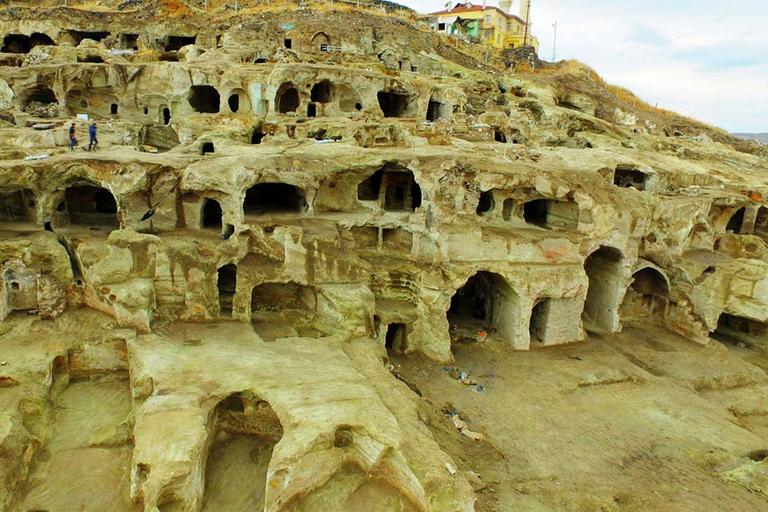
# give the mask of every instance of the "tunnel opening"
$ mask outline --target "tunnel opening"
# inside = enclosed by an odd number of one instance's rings
[[[584,305],[583,317],[585,327],[599,330],[605,332],[615,332],[619,326],[619,317],[620,295],[623,290],[623,255],[619,250],[603,246],[588,256],[585,262],[585,270],[589,283],[587,295]]]
[[[80,63],[104,63],[104,59],[100,56],[96,55],[86,55],[88,56],[78,57],[77,60]]]
[[[132,50],[136,51],[139,50],[139,43],[138,45],[139,38],[139,34],[130,34],[126,33],[124,34],[120,34],[120,48],[126,50]]]
[[[119,225],[117,203],[112,193],[104,188],[92,186],[78,186],[68,188],[65,193],[65,198],[60,208],[68,213],[70,225],[85,226],[100,226],[115,227]]]
[[[740,234],[743,226],[746,209],[742,207],[733,214],[728,223],[726,227],[726,232],[733,234]]]
[[[260,125],[253,130],[253,131],[251,135],[251,144],[253,145],[257,144],[261,144],[265,136]]]
[[[51,46],[55,45],[54,41],[46,34],[42,33],[34,33],[30,36],[19,34],[10,34],[4,37],[3,44],[0,52],[5,53],[25,54],[30,52],[33,47],[40,46]]]
[[[164,48],[164,51],[169,52],[177,51],[185,46],[192,45],[196,44],[196,36],[168,36],[167,41]]]
[[[640,191],[645,190],[647,177],[645,173],[639,170],[631,168],[624,168],[618,167],[614,173],[614,185],[623,188],[634,188]]]
[[[188,99],[189,105],[193,108],[195,112],[202,113],[218,113],[220,110],[220,94],[213,86],[207,85],[197,85],[191,87]]]
[[[538,301],[532,309],[529,325],[529,332],[531,342],[539,343],[543,344],[547,338],[547,327],[550,319],[551,303],[552,305],[551,299],[543,299]]]
[[[222,227],[223,210],[219,202],[212,199],[205,199],[202,214],[202,225],[203,229],[210,229],[220,231]]]
[[[441,120],[448,119],[450,114],[448,106],[434,99],[430,99],[428,106],[427,113],[427,121],[434,122]]]
[[[110,105],[110,114],[113,115],[117,115],[118,113],[118,105],[115,103],[114,103]]]
[[[314,103],[310,103],[307,108],[307,117],[309,118],[313,118],[317,117],[317,107]],[[317,139],[320,140],[322,139]]]
[[[520,300],[507,279],[496,273],[485,271],[480,271],[468,279],[464,285],[457,290],[451,299],[447,317],[450,326],[452,339],[460,338],[464,335],[475,335],[478,331],[496,333],[503,341],[513,342],[518,338],[517,325],[520,314]]]
[[[578,204],[573,202],[542,199],[525,202],[523,214],[526,223],[546,228],[559,228],[575,230],[578,226],[580,213]]]
[[[490,212],[494,209],[495,203],[494,196],[492,191],[485,191],[481,193],[476,211],[476,214],[481,216],[486,213]]]
[[[404,117],[408,109],[409,103],[409,96],[392,92],[379,91],[377,95],[379,105],[385,117],[392,117],[396,118],[400,117]]]
[[[382,169],[375,172],[373,175],[366,179],[358,185],[358,200],[363,201],[377,201],[379,198],[382,181],[384,174],[384,170]]]
[[[236,113],[237,113],[240,107],[240,98],[239,94],[231,94],[228,100],[228,105],[231,112]]]
[[[93,41],[98,42],[102,41],[111,35],[110,32],[104,31],[86,31],[70,30],[66,32],[73,38],[74,46],[79,46],[82,41],[87,39]]]
[[[171,118],[171,113],[169,108],[164,106],[161,110],[161,116],[162,124],[166,126],[170,124]]]
[[[36,219],[36,201],[34,193],[30,189],[7,190],[0,189],[0,223],[7,224],[34,223]]]
[[[243,207],[245,216],[258,216],[275,213],[280,214],[299,213],[303,210],[304,200],[300,190],[295,186],[283,183],[262,183],[254,186],[247,190]]]
[[[213,154],[215,153],[215,147],[213,142],[204,142],[201,146],[200,150],[200,154],[202,155]]]
[[[231,395],[219,402],[212,414],[211,440],[205,467],[205,490],[202,512],[213,512],[243,510],[264,510],[269,468],[274,448],[283,437],[283,427],[276,413],[269,403],[260,399],[250,390]]]
[[[636,272],[632,276],[633,280],[626,293],[620,309],[621,319],[629,321],[639,319],[663,320],[665,318],[668,304],[669,288],[668,282],[662,273],[653,267],[646,267]]]
[[[300,98],[298,90],[292,86],[288,86],[280,93],[279,93],[277,98],[278,110],[281,114],[286,114],[291,112],[295,112],[298,110],[300,103]]]
[[[759,348],[765,350],[768,346],[768,324],[754,320],[725,313],[722,313],[718,319],[717,327],[710,337],[729,346],[733,345],[751,348]]]
[[[387,329],[385,339],[385,347],[388,354],[403,354],[407,348],[407,326],[403,323],[392,323],[387,326]]]
[[[494,138],[495,142],[503,143],[507,143],[507,139],[505,134],[500,130],[499,131],[498,129],[494,131]]]
[[[220,317],[230,318],[232,316],[234,297],[236,292],[237,278],[237,266],[233,264],[227,264],[218,269],[217,274],[217,284],[219,300]]]
[[[313,87],[311,91],[311,101],[317,103],[332,103],[334,94],[334,88],[331,82],[327,80],[323,80],[323,81],[316,83]]]
[[[420,187],[416,182],[413,174],[410,170],[406,172],[396,172],[386,173],[387,180],[384,202],[384,209],[387,211],[397,212],[414,211],[421,206],[422,196]]]

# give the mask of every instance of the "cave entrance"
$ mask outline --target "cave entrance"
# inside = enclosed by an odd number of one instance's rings
[[[222,208],[219,202],[213,199],[205,199],[202,215],[202,225],[203,229],[214,229],[220,231],[223,224],[222,222],[223,212]]]
[[[220,316],[228,318],[232,316],[233,308],[233,303],[236,290],[237,278],[237,266],[233,264],[228,264],[218,269],[217,274],[217,282],[219,301]]]
[[[498,274],[485,271],[481,271],[468,279],[464,285],[456,291],[450,302],[447,318],[452,330],[466,331],[472,335],[479,330],[486,332],[497,331],[499,336],[504,340],[513,344],[517,338],[517,327],[520,317],[520,298],[514,291],[507,279]]]
[[[614,185],[624,188],[634,188],[641,191],[645,190],[647,175],[641,171],[631,168],[620,168],[620,167],[615,170],[614,177]]]
[[[111,35],[110,32],[104,31],[87,31],[69,30],[68,33],[73,40],[74,46],[78,46],[82,41],[87,39],[92,41],[99,42],[105,39]]]
[[[761,206],[757,212],[755,221],[754,234],[760,238],[768,244],[768,208]]]
[[[741,234],[741,232],[743,225],[746,210],[743,206],[733,214],[728,223],[726,227],[726,232],[733,234]]]
[[[283,437],[283,427],[277,415],[268,402],[261,400],[251,390],[229,395],[214,408],[210,444],[205,467],[205,491],[202,512],[264,510],[269,468],[274,448]]]
[[[311,91],[311,101],[317,103],[329,103],[333,101],[333,86],[331,82],[327,80],[324,80],[320,82],[315,84],[314,85]]]
[[[485,191],[481,193],[476,211],[476,214],[481,216],[493,210],[495,206],[495,202],[494,197],[492,191]]]
[[[202,113],[218,113],[220,110],[220,94],[213,86],[207,85],[197,85],[191,87],[188,102],[195,112]]]
[[[162,124],[166,126],[170,125],[171,117],[171,112],[169,108],[164,106],[161,110],[161,116]]]
[[[529,325],[530,338],[531,342],[544,343],[547,338],[547,327],[550,319],[551,299],[541,299],[536,303],[532,309]]]
[[[409,99],[407,95],[400,94],[392,92],[379,91],[377,95],[379,105],[385,117],[404,117],[407,111],[409,104]]]
[[[609,247],[600,247],[585,260],[585,271],[589,281],[589,285],[583,313],[585,327],[591,327],[604,332],[616,332],[620,326],[619,311],[619,298],[623,288],[623,255],[619,250]]]
[[[253,131],[251,135],[251,144],[261,144],[265,136],[260,125],[253,130]]]
[[[433,122],[449,118],[449,113],[447,107],[442,103],[431,98],[428,105],[427,114],[427,121]]]
[[[112,193],[104,188],[92,186],[79,186],[68,188],[65,193],[65,198],[58,211],[67,211],[70,225],[97,227],[96,226],[116,227],[119,225],[117,203]]]
[[[295,87],[289,86],[282,91],[277,97],[278,111],[283,114],[286,114],[290,112],[295,112],[299,109],[300,101],[299,92]]]
[[[542,199],[525,202],[523,214],[526,223],[546,228],[560,228],[574,230],[578,228],[580,213],[578,204],[573,202]]]
[[[299,213],[303,210],[304,201],[300,190],[295,186],[283,183],[262,183],[254,186],[247,190],[243,207],[245,216],[257,216],[274,213],[284,214],[291,213]]]
[[[407,172],[397,172],[387,173],[387,181],[384,208],[387,211],[399,212],[404,211],[414,211],[421,206],[422,195],[420,187],[416,182],[413,173],[409,171]]]
[[[632,320],[646,318],[661,320],[665,317],[668,304],[669,286],[667,280],[661,272],[651,267],[647,267],[638,271],[632,276],[633,280],[626,293],[620,309],[622,320]]]
[[[51,46],[55,44],[53,40],[48,35],[41,33],[34,33],[30,36],[19,34],[10,34],[4,37],[3,44],[0,52],[5,53],[25,54],[30,52],[33,47],[41,45],[46,46]]]
[[[240,98],[239,94],[231,94],[228,100],[228,104],[230,111],[234,113],[238,112],[238,111],[240,107]]]
[[[716,330],[712,333],[711,337],[727,345],[745,345],[750,348],[757,348],[764,349],[768,348],[768,325],[751,319],[736,316],[725,313],[722,313],[719,318]]]
[[[385,347],[388,354],[403,354],[407,347],[407,326],[403,323],[393,323],[388,325],[385,340]]]
[[[196,44],[196,36],[168,36],[167,42],[165,46],[164,51],[168,52],[177,51],[181,49],[182,47]]]
[[[200,152],[201,155],[211,154],[215,153],[215,147],[213,142],[204,142],[201,147]]]
[[[0,189],[0,223],[7,224],[36,223],[36,202],[34,193],[30,190],[26,189],[12,190],[4,190]]]

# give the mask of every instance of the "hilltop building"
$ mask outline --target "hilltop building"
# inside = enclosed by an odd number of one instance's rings
[[[469,2],[460,2],[445,10],[426,15],[424,18],[433,30],[456,36],[465,35],[468,39],[478,41],[500,49],[520,47],[526,45],[534,46],[538,52],[539,41],[530,33],[530,0],[521,0],[519,16],[510,13],[512,5],[512,0],[502,0],[499,7],[487,5],[485,1],[480,5],[476,5]]]

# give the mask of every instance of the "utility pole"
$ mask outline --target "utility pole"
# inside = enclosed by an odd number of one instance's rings
[[[531,0],[522,0],[523,2],[527,2],[527,6],[525,24],[525,32],[523,46],[527,46],[528,44],[529,29],[530,15],[530,8]]]
[[[556,20],[553,25],[554,29],[553,53],[552,62],[556,62],[557,60],[557,29],[558,23]]]

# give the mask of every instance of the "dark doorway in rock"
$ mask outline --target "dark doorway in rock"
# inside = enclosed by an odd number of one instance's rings
[[[310,103],[308,106],[307,111],[307,117],[309,118],[313,118],[317,117],[317,107],[314,103]]]
[[[171,118],[171,112],[169,108],[165,107],[164,107],[161,112],[163,124],[167,126],[168,125],[170,124]]]
[[[405,211],[414,211],[421,206],[422,196],[420,186],[416,183],[412,172],[397,172],[387,173],[387,183],[384,207],[385,210],[394,212]]]
[[[215,153],[215,147],[213,143],[214,142],[204,142],[201,147],[200,154],[202,155],[211,154]]]
[[[118,113],[118,105],[114,103],[110,105],[110,114],[113,115],[117,115]]]
[[[233,302],[236,290],[237,278],[237,266],[233,264],[228,264],[218,269],[217,274],[217,282],[219,298],[220,316],[228,318],[232,316],[233,306]]]
[[[218,113],[220,110],[220,94],[213,86],[207,85],[197,85],[191,87],[188,101],[191,107],[198,113]]]
[[[712,333],[711,337],[727,345],[731,345],[750,348],[759,348],[765,350],[768,346],[768,325],[758,321],[725,313],[722,313],[719,318],[716,330]]]
[[[622,321],[646,318],[651,318],[655,320],[663,320],[666,315],[669,293],[669,286],[663,274],[653,267],[647,267],[638,271],[632,276],[633,280],[625,295],[620,311]]]
[[[333,86],[330,81],[324,80],[314,85],[311,91],[311,101],[318,103],[329,103],[333,101]]]
[[[358,185],[358,200],[363,201],[375,201],[379,199],[379,197],[382,181],[384,174],[384,170],[379,170]]]
[[[247,190],[244,202],[244,214],[247,216],[257,216],[266,214],[277,213],[283,214],[290,213],[298,213],[302,211],[304,202],[302,195],[299,189],[295,186],[283,183],[261,183]]]
[[[472,332],[483,330],[487,332],[495,330],[502,339],[511,342],[517,338],[516,325],[519,315],[519,304],[520,300],[507,279],[496,273],[485,271],[481,271],[468,279],[464,285],[456,291],[451,300],[447,316],[448,321],[452,328],[456,328],[463,331]]]
[[[392,92],[387,92],[381,91],[377,94],[379,105],[385,117],[404,117],[407,111],[409,103],[408,96]]]
[[[259,126],[257,127],[256,127],[251,135],[251,144],[261,144],[265,136],[260,126]]]
[[[609,247],[600,247],[585,260],[585,271],[589,281],[589,285],[583,313],[585,327],[597,329],[604,332],[615,332],[619,326],[619,317],[620,295],[623,290],[623,255],[619,250]]]
[[[240,107],[240,95],[238,94],[231,94],[228,100],[228,104],[230,111],[234,113],[238,112],[238,111]]]
[[[91,186],[79,186],[66,189],[63,209],[68,212],[70,224],[84,226],[107,226],[114,227],[118,225],[118,212],[117,203],[112,193],[103,188]]]
[[[11,224],[22,223],[34,223],[36,219],[36,201],[34,193],[30,190],[26,189],[20,189],[16,190],[0,190],[0,223],[7,223]]]
[[[211,199],[206,199],[203,209],[203,218],[202,227],[205,229],[212,229],[220,231],[222,227],[222,219],[223,213],[221,205],[218,201]]]
[[[229,396],[220,402],[213,411],[213,426],[210,446],[205,467],[205,493],[201,512],[264,510],[268,475],[273,449],[283,436],[283,427],[277,415],[268,402],[262,400],[250,391],[243,391]]]
[[[287,49],[292,49],[292,39],[284,39],[284,47]]]
[[[407,326],[403,323],[393,323],[388,325],[386,334],[385,345],[387,352],[390,353],[400,354],[404,353],[407,347]]]
[[[430,100],[428,105],[427,116],[427,120],[431,122],[439,121],[448,117],[445,106],[442,103],[435,100]]]
[[[523,212],[526,223],[547,228],[561,228],[573,230],[578,228],[580,213],[578,204],[573,202],[543,199],[530,201],[525,203]]]
[[[179,51],[183,46],[194,45],[196,42],[196,36],[168,36],[167,42],[164,49],[166,52]]]
[[[733,234],[741,234],[741,232],[744,220],[746,210],[743,206],[733,214],[726,227],[726,232]]]
[[[507,143],[507,139],[505,134],[500,130],[495,130],[494,135],[494,139],[496,142],[503,143]]]
[[[513,199],[508,198],[503,201],[502,217],[504,221],[510,221],[512,217],[514,210],[515,204]]]
[[[300,104],[300,99],[298,91],[295,87],[287,87],[282,93],[278,95],[278,111],[283,114],[291,112],[296,112]]]
[[[614,174],[614,185],[624,188],[634,188],[641,191],[645,190],[647,177],[646,174],[639,170],[632,168],[617,167]]]
[[[536,303],[532,310],[529,327],[530,333],[530,342],[543,343],[546,338],[546,331],[550,313],[551,299],[542,299]]]
[[[492,191],[485,191],[481,193],[476,211],[477,215],[482,215],[493,210],[495,205],[494,195]]]

